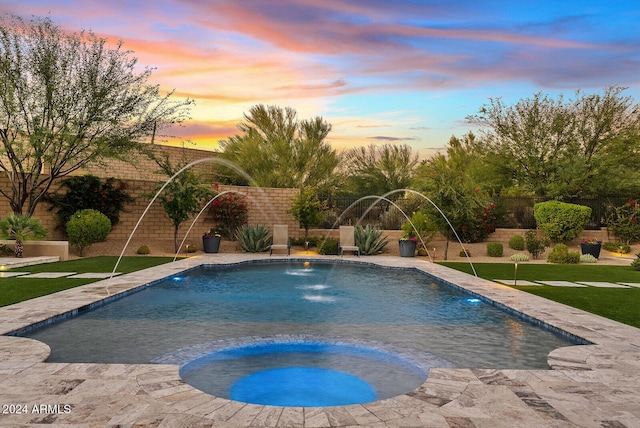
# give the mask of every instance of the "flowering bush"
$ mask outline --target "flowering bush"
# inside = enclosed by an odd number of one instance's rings
[[[403,237],[399,239],[402,241],[409,241],[416,242],[417,244],[418,239],[414,237]]]
[[[628,245],[634,242],[640,241],[640,205],[637,200],[628,200],[626,204],[616,208],[614,212],[607,218],[607,225],[610,231]]]
[[[234,239],[237,230],[248,222],[248,210],[246,196],[233,193],[227,193],[220,196],[212,202],[208,209],[208,218],[213,221],[221,234],[227,238]]]
[[[469,219],[456,229],[461,239],[464,242],[471,243],[480,242],[487,238],[489,234],[495,231],[497,218],[495,211],[495,204],[491,203],[484,209],[476,213],[474,217]]]
[[[127,185],[124,181],[109,178],[104,181],[95,176],[89,175],[75,176],[67,178],[61,182],[61,188],[65,188],[66,192],[47,194],[44,199],[52,205],[50,210],[55,210],[60,224],[63,227],[76,212],[85,209],[94,209],[106,215],[109,219],[112,226],[118,224],[120,212],[124,211],[125,204],[135,201],[126,191]]]

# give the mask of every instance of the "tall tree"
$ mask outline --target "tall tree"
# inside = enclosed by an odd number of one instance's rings
[[[244,116],[244,120],[237,126],[241,133],[220,142],[222,152],[221,156],[243,168],[255,181],[259,186],[270,187],[288,187],[297,188],[312,187],[319,192],[325,192],[333,187],[334,172],[340,161],[339,157],[326,141],[332,126],[319,116],[308,120],[298,120],[296,111],[291,108],[282,108],[275,106],[256,105]],[[236,178],[232,182],[239,183]]]
[[[344,166],[347,177],[348,188],[358,196],[375,195],[382,195],[392,190],[407,188],[411,183],[415,169],[419,162],[417,153],[414,153],[409,145],[384,144],[380,146],[372,144],[367,147],[359,147],[348,150],[345,154]]]
[[[415,189],[424,193],[438,208],[430,204],[423,205],[439,231],[446,239],[444,257],[446,261],[448,254],[449,241],[459,238],[467,242],[473,242],[484,239],[486,230],[483,216],[487,215],[491,201],[487,193],[480,188],[468,171],[468,161],[470,154],[461,148],[461,140],[454,137],[450,142],[446,155],[439,153],[422,162],[416,171],[416,177],[413,184]]]
[[[91,32],[65,33],[48,18],[35,18],[28,22],[18,17],[0,17],[0,170],[6,173],[12,185],[7,189],[0,189],[0,194],[7,198],[13,212],[31,215],[54,181],[92,163],[107,158],[124,158],[156,129],[184,119],[189,100],[176,102],[170,99],[171,94],[161,95],[158,86],[149,84],[151,69],[139,70],[136,59],[122,49],[122,42],[111,48],[104,39]]]
[[[640,142],[640,108],[631,98],[622,94],[626,88],[611,85],[600,94],[589,94],[577,90],[573,100],[565,100],[561,94],[556,100],[540,92],[511,106],[505,105],[500,98],[490,99],[489,103],[482,106],[478,114],[466,119],[483,127],[482,139],[496,166],[496,172],[512,180],[512,184],[532,194],[548,198],[587,195],[595,195],[629,190],[628,185],[640,178],[634,165],[640,160],[638,146]],[[630,173],[635,180],[625,179]]]

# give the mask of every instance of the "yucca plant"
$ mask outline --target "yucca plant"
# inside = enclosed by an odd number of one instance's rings
[[[245,225],[238,229],[237,236],[241,248],[243,252],[249,252],[254,253],[267,251],[271,244],[272,237],[269,229],[262,225],[257,224],[255,225]]]
[[[371,255],[380,254],[388,242],[386,238],[382,236],[382,231],[368,225],[364,228],[358,224],[355,229],[355,244],[359,247],[361,255]]]
[[[46,228],[42,225],[38,219],[20,214],[9,214],[5,220],[0,221],[0,234],[3,238],[15,240],[14,253],[17,258],[23,257],[23,242],[32,239],[40,239],[46,237],[48,232]]]

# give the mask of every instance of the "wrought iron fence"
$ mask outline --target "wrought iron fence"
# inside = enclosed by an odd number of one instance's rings
[[[329,215],[320,228],[331,228],[341,224],[369,224],[387,230],[398,230],[406,220],[405,213],[408,217],[425,202],[415,198],[399,198],[391,202],[384,200],[372,198],[338,197],[324,197],[329,209]],[[536,229],[536,224],[533,211],[535,203],[542,202],[546,199],[533,197],[497,197],[494,201],[496,205],[497,228]],[[636,197],[620,196],[608,196],[589,198],[566,198],[563,202],[587,206],[592,208],[591,219],[585,228],[590,230],[599,229],[606,226],[607,218],[613,211],[617,207]]]

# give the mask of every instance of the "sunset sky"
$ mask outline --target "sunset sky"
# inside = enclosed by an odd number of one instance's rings
[[[0,0],[0,14],[48,16],[67,31],[91,30],[115,43],[121,39],[143,65],[156,68],[151,79],[165,90],[175,89],[177,97],[189,97],[197,101],[184,128],[173,131],[202,149],[216,149],[218,140],[237,133],[236,125],[253,104],[263,104],[293,107],[303,119],[320,115],[334,126],[327,141],[339,149],[374,143],[408,143],[424,157],[445,146],[452,135],[461,136],[472,128],[464,121],[492,97],[501,97],[510,104],[539,92],[570,97],[577,88],[591,93],[613,84],[630,87],[625,93],[640,103],[640,1],[564,0],[560,1],[448,0],[157,0],[151,1],[31,0]]]

